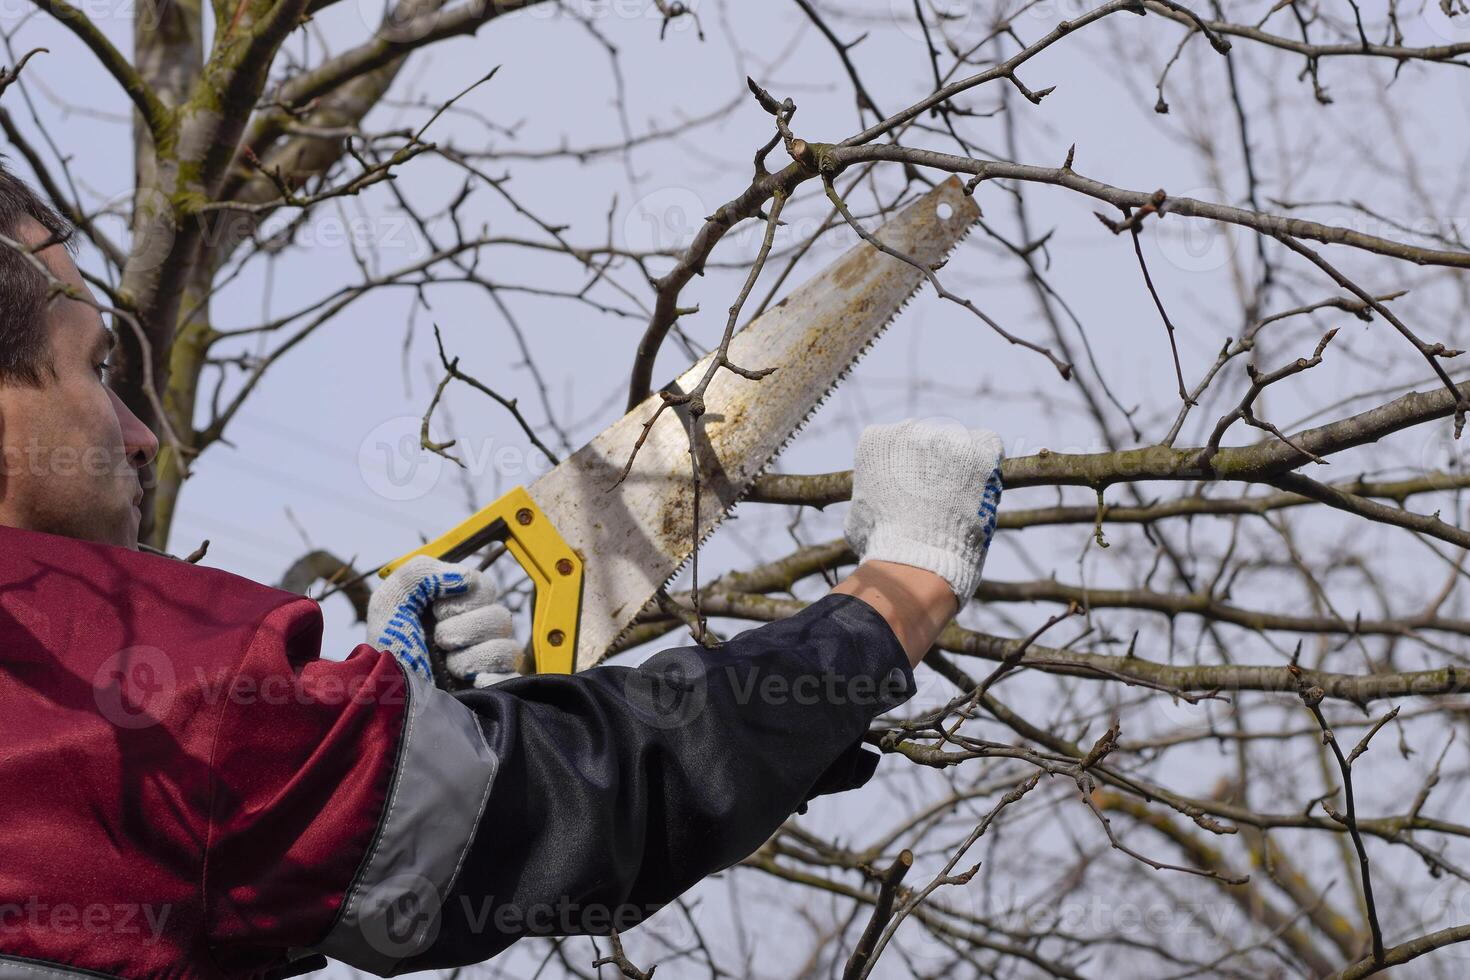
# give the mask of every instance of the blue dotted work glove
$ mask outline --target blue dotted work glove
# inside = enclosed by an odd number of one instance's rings
[[[405,667],[432,682],[428,638],[422,620],[427,610],[434,616],[433,645],[444,654],[445,665],[452,676],[480,688],[514,675],[523,659],[521,647],[513,638],[510,610],[496,602],[497,595],[493,582],[481,571],[419,555],[395,570],[369,598],[367,639],[374,647],[391,652]]]

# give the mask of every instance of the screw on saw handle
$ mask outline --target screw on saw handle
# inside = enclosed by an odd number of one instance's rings
[[[409,559],[421,554],[447,561],[460,561],[492,542],[503,541],[511,555],[530,577],[535,587],[532,648],[536,673],[572,673],[575,668],[575,655],[584,571],[581,558],[564,540],[524,487],[517,487],[438,538],[384,565],[378,574],[385,577]]]

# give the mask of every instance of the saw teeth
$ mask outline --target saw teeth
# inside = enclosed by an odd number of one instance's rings
[[[658,586],[658,590],[665,589],[691,561],[694,555],[734,511],[756,482],[803,429],[857,364],[886,332],[890,326],[929,281],[922,275],[890,316],[861,347],[792,430],[760,465],[741,489],[729,507],[715,517],[709,528],[700,535],[694,548],[676,564],[673,570]],[[608,649],[615,649],[637,626],[636,614],[614,637]],[[944,254],[946,260],[969,235],[973,228],[971,223],[965,227]],[[649,605],[655,601],[650,597]]]

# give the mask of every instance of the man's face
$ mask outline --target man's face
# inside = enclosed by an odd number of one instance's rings
[[[95,306],[57,294],[50,302],[43,327],[47,336],[52,372],[43,372],[41,387],[0,382],[0,524],[136,549],[143,489],[139,473],[159,451],[156,438],[107,386],[103,368],[114,339]],[[92,296],[71,258],[58,243],[37,253],[54,277]],[[49,235],[39,223],[28,223],[16,236],[30,245],[45,241]]]

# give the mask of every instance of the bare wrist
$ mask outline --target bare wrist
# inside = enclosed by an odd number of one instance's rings
[[[959,604],[951,587],[940,575],[922,568],[891,562],[874,560],[864,562],[833,589],[833,593],[850,595],[867,603],[888,623],[906,654],[911,666],[916,666],[958,610]]]

